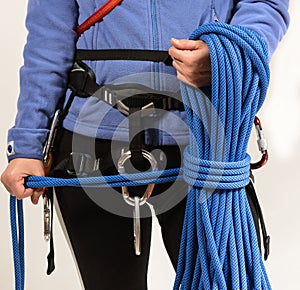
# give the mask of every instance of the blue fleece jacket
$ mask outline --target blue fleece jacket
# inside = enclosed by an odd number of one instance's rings
[[[287,29],[289,21],[288,8],[289,0],[183,0],[162,1],[154,0],[143,1],[137,0],[125,0],[101,21],[78,38],[74,29],[102,5],[107,0],[29,0],[26,21],[28,36],[24,51],[24,64],[20,71],[20,95],[18,101],[18,110],[14,127],[9,130],[7,153],[9,159],[20,157],[42,159],[43,146],[48,133],[49,124],[60,99],[66,94],[68,72],[73,65],[75,48],[82,49],[152,49],[169,50],[171,37],[186,38],[200,25],[217,19],[227,23],[245,26],[259,33],[266,42],[271,56]],[[83,99],[76,97],[63,124],[66,129],[90,136],[107,139],[128,140],[128,121],[120,112],[95,98]],[[95,61],[86,63],[95,71],[98,83],[102,84],[132,82],[142,83],[156,89],[175,91],[179,88],[174,68],[152,62],[130,61]],[[184,121],[184,112],[168,112],[159,117],[148,117],[145,127],[160,129],[156,135],[148,134],[146,142],[157,144],[185,144],[188,140],[188,129]]]

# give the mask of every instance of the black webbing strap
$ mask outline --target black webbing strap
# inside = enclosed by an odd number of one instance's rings
[[[143,126],[143,121],[141,108],[136,106],[134,107],[129,107],[129,114],[128,118],[129,124],[129,149],[131,153],[131,155],[130,159],[134,167],[138,169],[139,168],[139,164],[143,163],[144,159],[143,155],[142,154],[142,149],[144,148],[145,140],[145,132]]]
[[[53,229],[53,205],[54,201],[53,190],[55,190],[51,187],[50,187],[46,189],[45,194],[47,194],[48,200],[49,200],[51,209],[50,210],[50,246],[49,253],[47,257],[47,260],[48,264],[46,273],[49,275],[53,272],[55,268],[54,255],[54,248]]]
[[[270,252],[270,237],[267,233],[267,232],[262,211],[255,189],[254,185],[253,176],[250,183],[246,186],[246,190],[249,203],[253,217],[256,229],[259,245],[261,249],[260,242],[261,244],[260,231],[259,233],[260,229],[262,234],[262,239],[264,250],[264,260],[267,260],[268,257]]]
[[[73,69],[70,72],[68,86],[74,94],[79,97],[86,97],[93,96],[113,106],[116,106],[120,111],[126,115],[128,115],[128,109],[126,113],[120,106],[122,101],[127,107],[135,106],[141,108],[151,103],[152,103],[154,108],[165,110],[176,110],[183,111],[184,107],[181,98],[180,91],[174,92],[166,92],[155,90],[140,84],[101,85],[97,83],[96,78],[92,70],[86,64],[81,61],[77,61],[74,65]]]
[[[97,50],[88,50],[80,49],[76,51],[75,60],[120,60],[143,61],[162,62],[166,65],[172,65],[172,59],[168,53],[168,51],[156,50],[151,50],[129,49],[119,49]]]

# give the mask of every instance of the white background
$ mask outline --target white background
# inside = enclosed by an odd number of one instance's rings
[[[299,208],[300,200],[300,192],[299,188],[300,174],[299,164],[300,160],[300,74],[300,40],[299,35],[300,19],[296,13],[300,11],[300,1],[292,1],[290,6],[291,24],[289,31],[279,46],[271,61],[271,83],[267,99],[262,110],[259,114],[269,143],[270,160],[267,166],[255,173],[258,192],[271,240],[271,254],[266,264],[268,273],[273,289],[278,290],[291,290],[300,289],[299,281],[300,267],[298,262],[300,258],[300,235],[299,228],[300,212]],[[24,203],[25,210],[26,272],[26,289],[34,290],[67,289],[77,290],[81,289],[80,284],[73,261],[61,230],[55,217],[56,271],[50,276],[45,275],[48,247],[42,236],[42,203],[34,207],[27,199]],[[6,167],[6,130],[13,125],[18,93],[18,70],[22,63],[22,52],[26,36],[24,25],[24,20],[27,1],[4,1],[1,6],[0,18],[1,36],[0,54],[2,68],[0,72],[1,89],[0,124],[0,172]],[[9,220],[9,198],[2,184],[0,190],[0,290],[14,290],[14,281]],[[172,289],[174,274],[163,248],[157,224],[154,222],[153,244],[149,269],[149,290],[163,290]],[[253,157],[257,158],[256,147],[253,140],[249,150]],[[129,273],[134,278],[129,269],[123,269]]]

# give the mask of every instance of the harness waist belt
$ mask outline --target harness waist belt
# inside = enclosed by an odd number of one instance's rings
[[[104,85],[101,85],[96,82],[96,78],[93,71],[84,63],[80,61],[76,61],[69,75],[69,81],[68,86],[76,96],[85,97],[93,96],[113,106],[116,106],[120,111],[128,116],[130,107],[143,108],[156,108],[164,110],[175,110],[184,111],[184,107],[181,101],[181,95],[180,91],[174,92],[155,90],[143,85],[139,84]]]
[[[172,65],[172,59],[168,52],[169,51],[155,50],[151,50],[129,49],[119,49],[97,50],[87,50],[81,49],[76,51],[75,60],[126,60],[145,61],[162,62],[166,65]]]

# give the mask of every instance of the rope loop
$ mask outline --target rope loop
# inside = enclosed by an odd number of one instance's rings
[[[190,154],[189,145],[184,152],[184,156],[183,177],[186,182],[191,186],[195,186],[195,187],[213,190],[220,189],[226,190],[230,190],[244,187],[249,183],[250,167],[250,157],[247,153],[246,156],[243,160],[234,162],[225,162],[206,160],[196,157]]]

